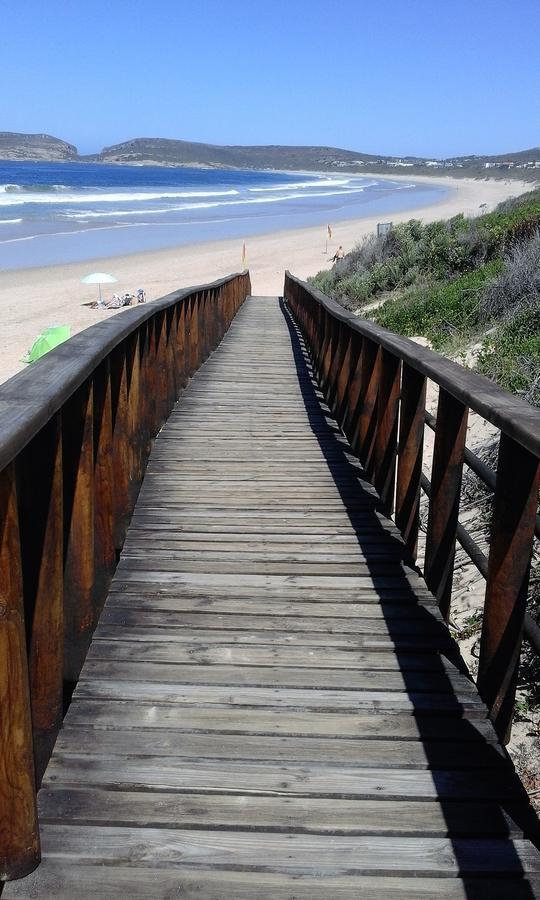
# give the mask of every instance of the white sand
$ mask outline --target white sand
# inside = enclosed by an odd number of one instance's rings
[[[80,284],[80,279],[90,271],[112,272],[119,280],[112,288],[119,293],[144,287],[150,301],[175,289],[208,282],[242,268],[242,241],[236,240],[211,242],[148,253],[55,266],[0,273],[0,312],[2,324],[0,339],[0,383],[24,367],[19,360],[41,330],[54,324],[70,324],[73,334],[111,314],[81,305],[96,298],[97,288]],[[391,219],[395,223],[415,217],[426,222],[459,214],[474,215],[487,210],[479,208],[484,203],[490,211],[502,200],[533,189],[533,183],[506,181],[441,178],[437,180],[428,177],[415,177],[414,182],[437,183],[452,190],[447,198],[431,206],[403,212],[333,224],[333,237],[325,256],[326,226],[281,232],[249,238],[246,244],[254,294],[282,294],[285,268],[303,279],[330,265],[329,259],[340,243],[347,252],[365,235],[373,232],[381,218]],[[392,176],[392,180],[412,180],[404,176]]]

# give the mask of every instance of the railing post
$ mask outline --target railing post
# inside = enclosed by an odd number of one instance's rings
[[[352,445],[367,473],[371,477],[373,470],[373,450],[376,431],[377,405],[377,399],[380,377],[380,355],[378,345],[365,337],[362,341],[360,356],[360,389],[358,400],[357,424],[353,436]]]
[[[207,328],[208,332],[207,337],[207,355],[211,354],[217,345],[215,326],[216,326],[215,317],[215,309],[212,296],[210,290],[205,291],[207,315]],[[239,288],[237,285],[237,291]]]
[[[362,337],[354,331],[351,335],[350,352],[350,375],[347,389],[344,401],[343,424],[342,428],[344,432],[351,444],[358,424],[359,408],[359,398],[361,393],[362,387],[361,349],[362,343]]]
[[[154,316],[155,338],[155,373],[156,397],[156,417],[152,436],[155,436],[166,420],[168,415],[168,397],[167,342],[166,315],[166,311],[161,311]]]
[[[28,659],[36,776],[39,784],[62,720],[63,704],[63,651],[64,629],[63,602],[63,525],[61,416],[59,412],[40,431],[18,456],[16,463],[25,617],[28,637]]]
[[[179,389],[177,373],[177,364],[176,355],[177,351],[176,336],[176,317],[177,307],[174,306],[165,311],[165,324],[167,356],[167,419],[170,414],[175,404],[179,394]]]
[[[189,366],[190,360],[190,352],[189,348],[190,344],[189,330],[190,322],[190,299],[187,297],[180,302],[178,320],[178,347],[180,371],[180,380],[181,388],[184,389],[189,382],[190,376]]]
[[[0,881],[15,879],[30,873],[40,861],[40,854],[37,815],[26,641],[23,605],[23,589],[15,472],[13,464],[0,473],[0,750]]]
[[[94,597],[96,612],[99,615],[105,599],[116,564],[114,517],[114,462],[117,455],[113,449],[113,432],[111,386],[110,356],[100,364],[94,375],[94,488],[95,492],[94,507]],[[125,442],[122,448],[123,467],[126,468],[128,464]]]
[[[155,316],[146,321],[146,335],[143,343],[142,388],[142,405],[144,412],[144,430],[146,438],[145,459],[149,456],[153,438],[156,432],[156,392],[157,388],[156,381],[155,323]]]
[[[420,509],[420,486],[422,470],[425,402],[426,396],[426,377],[405,362],[402,368],[397,480],[396,489],[395,522],[403,537],[408,554],[412,560],[416,560]]]
[[[509,739],[514,705],[531,555],[534,537],[540,466],[538,458],[502,432],[500,443],[492,523],[486,592],[477,684],[499,736],[503,740]]]
[[[327,399],[331,387],[330,378],[335,349],[336,341],[335,332],[337,323],[335,323],[333,317],[325,311],[324,320],[324,328],[325,342],[323,351],[322,366],[322,370],[320,382],[323,394]]]
[[[75,684],[83,662],[94,623],[94,469],[93,444],[93,385],[89,378],[65,404],[62,421],[63,435],[64,569],[64,613],[65,619],[64,678]]]
[[[202,325],[202,342],[201,363],[207,358],[211,350],[211,330],[209,314],[209,306],[208,293],[205,289],[201,295]],[[236,284],[233,284],[233,288],[236,292]]]
[[[221,341],[225,332],[225,313],[219,291],[214,288],[212,292],[214,300],[218,325],[218,342]]]
[[[336,413],[337,405],[338,380],[342,367],[346,349],[346,334],[345,327],[338,322],[333,322],[332,356],[329,377],[329,382],[327,400],[329,408],[334,415]]]
[[[110,368],[111,384],[111,408],[112,412],[111,431],[111,461],[112,465],[111,498],[113,503],[114,547],[119,551],[123,545],[131,512],[130,479],[130,462],[128,424],[128,381],[126,343],[116,347],[111,356]]]
[[[198,366],[198,295],[196,294],[190,298],[190,323],[189,327],[190,341],[189,345],[190,361],[189,368],[191,377],[196,371]]]
[[[345,414],[347,406],[347,397],[348,389],[351,377],[352,355],[352,345],[353,343],[351,330],[347,326],[342,326],[342,332],[343,350],[342,361],[337,381],[335,404],[335,411],[336,419],[343,431]]]
[[[197,327],[198,339],[196,363],[196,369],[198,370],[205,357],[205,342],[204,319],[204,292],[197,292]],[[230,285],[227,285],[229,296],[231,292]]]
[[[381,347],[380,352],[380,379],[377,403],[377,424],[374,447],[374,485],[381,499],[384,510],[389,517],[392,513],[394,500],[397,447],[401,360]]]
[[[139,328],[126,342],[127,394],[127,427],[129,447],[129,497],[130,511],[134,507],[140,484],[142,480],[144,468],[143,452],[144,448],[143,421],[141,406],[141,342],[142,332]]]
[[[450,608],[458,517],[468,411],[467,407],[440,387],[433,457],[425,561],[424,567],[426,583],[437,599],[443,616],[448,619]]]

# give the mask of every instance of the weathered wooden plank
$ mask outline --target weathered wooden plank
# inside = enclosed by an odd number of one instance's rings
[[[408,585],[384,587],[378,584],[376,594],[369,582],[364,582],[363,586],[352,592],[338,585],[326,587],[322,591],[315,586],[306,586],[296,580],[288,587],[279,580],[276,587],[276,579],[254,580],[248,579],[235,585],[234,580],[223,574],[222,582],[212,576],[212,581],[208,582],[200,578],[192,578],[187,582],[182,579],[179,586],[176,581],[166,583],[132,580],[128,581],[117,581],[110,592],[110,596],[132,596],[176,599],[189,598],[194,601],[221,600],[248,600],[268,603],[270,613],[273,602],[298,602],[314,604],[326,603],[350,605],[357,603],[374,606],[379,602],[400,604],[407,603],[412,607],[418,604],[434,610],[435,605],[433,595],[428,593],[414,590]]]
[[[149,700],[164,703],[229,706],[234,705],[246,706],[286,707],[304,710],[312,709],[345,710],[395,710],[403,712],[428,711],[449,712],[467,711],[485,716],[485,707],[477,694],[466,691],[461,695],[449,690],[439,693],[370,691],[280,688],[241,686],[199,685],[182,684],[175,685],[162,682],[157,684],[140,681],[129,682],[83,679],[78,683],[76,694],[78,698]]]
[[[75,863],[100,862],[107,864],[124,862],[128,859],[134,863],[188,864],[218,868],[222,866],[312,874],[323,871],[332,874],[393,874],[449,876],[540,873],[539,855],[527,841],[494,839],[400,838],[395,837],[382,840],[375,837],[341,836],[329,841],[324,835],[270,834],[142,828],[103,828],[92,826],[64,826],[49,824],[43,831],[44,849],[49,858],[72,859]]]
[[[126,607],[133,609],[182,613],[183,612],[199,612],[244,615],[267,615],[302,618],[322,617],[327,618],[364,618],[382,620],[401,618],[425,620],[426,615],[432,615],[437,621],[439,614],[437,608],[427,602],[415,604],[405,597],[401,602],[368,603],[356,602],[353,598],[344,599],[340,602],[327,602],[323,599],[304,602],[300,599],[284,601],[274,600],[263,605],[259,599],[229,598],[188,598],[165,596],[135,592],[120,591],[111,594],[109,601],[109,608],[119,609]]]
[[[69,869],[58,860],[46,860],[38,871],[21,882],[10,884],[5,896],[18,898],[53,897],[57,900],[104,900],[123,900],[127,897],[137,900],[168,900],[177,896],[185,900],[252,900],[256,897],[277,900],[330,900],[411,900],[509,900],[527,900],[540,895],[540,879],[520,877],[511,878],[489,877],[458,878],[420,877],[392,877],[324,874],[310,875],[210,869],[183,865],[164,868],[125,864],[112,866],[84,865],[71,861]]]
[[[139,641],[160,641],[172,644],[181,643],[193,646],[202,642],[206,645],[218,644],[222,646],[232,642],[242,645],[293,646],[307,646],[313,648],[339,647],[354,649],[394,650],[398,652],[436,650],[452,657],[456,655],[455,644],[443,634],[440,638],[434,634],[425,634],[398,636],[349,634],[336,632],[304,632],[243,630],[203,629],[196,630],[184,628],[168,629],[163,619],[160,626],[128,626],[120,620],[117,625],[100,624],[95,631],[95,639]]]
[[[277,591],[281,589],[290,590],[294,588],[316,588],[321,591],[342,589],[348,591],[354,591],[364,588],[373,588],[414,589],[419,580],[414,574],[397,570],[395,574],[387,574],[373,575],[366,569],[363,575],[351,575],[307,574],[261,573],[256,571],[248,574],[244,572],[209,571],[203,572],[171,571],[166,568],[156,571],[146,571],[142,565],[137,568],[125,564],[117,574],[117,583],[153,582],[159,584],[173,583],[177,585],[229,585],[233,587],[248,585],[252,587],[267,587]]]
[[[282,666],[315,668],[322,673],[318,676],[325,679],[327,670],[344,669],[357,674],[353,677],[364,678],[388,689],[396,689],[400,686],[411,685],[416,673],[429,673],[428,683],[431,690],[438,690],[442,679],[454,679],[459,671],[455,666],[435,651],[423,653],[342,649],[329,646],[323,650],[283,645],[237,645],[234,641],[210,644],[195,642],[191,645],[154,641],[117,641],[96,638],[93,642],[89,652],[83,678],[89,672],[92,661],[105,660],[117,662],[187,664],[194,665],[266,666],[276,673]]]
[[[441,693],[451,691],[458,695],[464,693],[475,694],[475,685],[464,676],[447,672],[443,674],[410,672],[403,674],[399,672],[364,671],[360,672],[351,669],[309,668],[309,658],[313,664],[317,663],[315,652],[305,661],[305,665],[295,668],[270,664],[266,666],[238,665],[231,659],[229,665],[205,665],[201,663],[184,665],[176,661],[172,662],[125,661],[118,658],[121,654],[111,653],[111,661],[97,655],[88,661],[81,680],[141,681],[160,684],[195,684],[261,687],[266,686],[319,689],[323,687],[340,690],[363,690],[401,691],[409,693],[432,692]]]
[[[147,527],[133,527],[124,545],[124,553],[131,548],[148,547],[148,542],[152,540],[152,547],[157,548],[183,550],[209,550],[214,549],[244,552],[267,550],[271,553],[286,549],[291,552],[303,552],[308,548],[317,548],[319,552],[326,546],[331,548],[330,553],[341,552],[349,553],[360,548],[360,538],[348,530],[343,533],[329,534],[303,531],[299,534],[258,530],[247,535],[237,525],[236,532],[224,527],[220,530],[197,531],[184,528],[165,535],[166,524],[162,522],[162,529]],[[373,550],[385,549],[390,553],[401,550],[399,543],[383,538],[375,532],[367,532],[360,537],[365,553]]]
[[[334,737],[338,735],[344,738],[382,738],[392,740],[486,741],[491,743],[497,740],[492,725],[486,718],[465,718],[450,713],[433,716],[419,712],[415,717],[406,712],[363,711],[359,712],[310,710],[306,711],[281,708],[258,708],[235,706],[226,707],[210,706],[205,707],[157,704],[150,701],[116,699],[113,705],[101,699],[81,698],[69,708],[66,720],[69,725],[94,725],[99,728],[128,728],[173,729],[184,732],[201,731],[209,734],[218,733]]]
[[[302,804],[292,804],[288,798],[246,795],[144,793],[135,791],[102,791],[98,789],[60,789],[49,787],[41,792],[39,807],[41,821],[55,823],[92,824],[116,822],[123,827],[157,827],[170,828],[203,827],[210,829],[236,828],[266,830],[274,832],[319,833],[400,836],[506,836],[522,837],[522,822],[530,820],[530,812],[523,804],[509,804],[503,812],[493,803],[456,802],[443,808],[437,804],[409,801],[403,802],[402,815],[396,818],[396,807],[394,801],[304,798]]]
[[[498,769],[509,765],[507,757],[498,745],[470,744],[452,741],[445,742],[347,739],[267,736],[263,742],[258,736],[220,734],[219,738],[211,738],[204,734],[178,734],[176,730],[155,732],[147,729],[114,730],[67,726],[60,734],[56,744],[56,752],[66,757],[70,755],[99,756],[126,758],[156,756],[196,760],[217,759],[231,761],[248,760],[285,761],[289,763],[312,763],[350,766],[360,768],[439,769]]]
[[[287,616],[285,621],[283,616],[239,614],[215,614],[211,612],[177,612],[170,610],[151,610],[124,607],[118,608],[108,607],[104,610],[101,620],[104,625],[118,625],[131,627],[148,626],[163,626],[171,630],[175,628],[239,630],[267,630],[274,631],[285,628],[290,632],[309,632],[375,634],[389,636],[440,633],[445,637],[444,625],[435,618],[428,609],[419,608],[419,615],[388,620],[371,618],[367,619],[350,617],[349,619],[311,616]],[[167,613],[164,620],[163,612]]]

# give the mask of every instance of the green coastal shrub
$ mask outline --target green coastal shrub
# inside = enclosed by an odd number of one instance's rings
[[[466,337],[474,333],[478,322],[478,307],[479,297],[487,281],[494,278],[502,270],[502,262],[497,260],[492,262],[449,282],[428,283],[421,287],[415,286],[402,293],[399,297],[389,299],[372,314],[377,323],[397,332],[410,336],[423,335],[430,341],[435,349],[442,350],[450,340],[460,336]]]
[[[312,276],[307,279],[308,283],[318,290],[332,297],[332,290],[335,278],[332,270],[328,271],[321,271],[314,276]]]
[[[507,254],[518,244],[532,238],[540,227],[540,190],[536,190],[499,206],[494,212],[472,219],[459,215],[447,221],[439,221],[423,225],[420,221],[412,219],[406,223],[396,225],[386,235],[379,237],[372,235],[366,238],[329,271],[320,272],[310,281],[313,285],[350,308],[358,307],[376,299],[378,294],[415,285],[430,280],[437,282],[463,275]]]
[[[540,231],[536,231],[532,238],[514,246],[504,258],[504,269],[498,277],[487,284],[479,303],[479,317],[482,321],[489,322],[511,317],[523,308],[529,308],[540,304]]]
[[[488,335],[478,361],[477,367],[479,371],[508,391],[521,394],[533,405],[540,406],[540,301],[535,307],[523,308],[511,319],[500,324],[492,334]]]
[[[473,221],[473,229],[476,233],[479,241],[483,242],[486,258],[491,258],[502,255],[507,252],[517,243],[531,238],[540,227],[540,190],[536,190],[500,204],[494,212],[484,215]]]

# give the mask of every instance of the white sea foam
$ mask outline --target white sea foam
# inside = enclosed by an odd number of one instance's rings
[[[342,186],[349,184],[351,180],[350,178],[346,179],[321,179],[317,181],[303,182],[284,184],[267,187],[256,187],[248,188],[249,192],[253,192],[258,193],[285,190],[307,189],[315,187]]]
[[[11,219],[0,219],[0,225],[5,224],[15,224],[20,223],[24,220],[21,218],[15,218]]]
[[[45,193],[25,191],[20,193],[15,191],[5,191],[0,190],[0,206],[12,206],[26,204],[71,204],[76,205],[94,203],[125,203],[145,201],[175,199],[184,199],[202,197],[214,197],[238,195],[239,191],[234,189],[219,191],[176,191],[166,190],[158,192],[85,193],[81,192],[71,193],[65,192],[59,196],[56,192]],[[3,184],[0,188],[12,187]]]
[[[297,194],[283,194],[279,196],[249,197],[233,200],[190,203],[174,206],[155,208],[143,208],[126,210],[71,212],[69,211],[59,214],[63,217],[78,220],[129,217],[144,215],[161,215],[173,212],[183,212],[201,209],[259,204],[267,204],[299,199]],[[357,194],[364,192],[364,186],[345,190],[317,191],[303,197],[307,199],[322,197]]]

